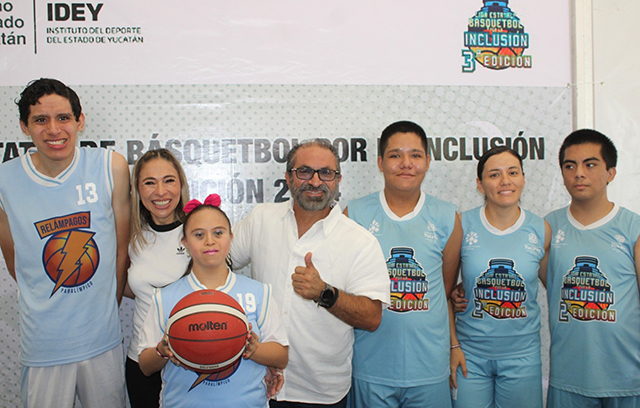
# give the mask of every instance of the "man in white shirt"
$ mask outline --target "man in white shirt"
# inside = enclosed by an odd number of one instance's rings
[[[339,160],[335,148],[325,140],[316,139],[303,142],[289,151],[285,176],[293,198],[290,202],[259,205],[244,219],[235,225],[231,253],[234,266],[243,267],[250,263],[252,278],[272,285],[274,297],[282,312],[290,343],[289,363],[285,373],[285,383],[275,401],[271,401],[271,407],[344,407],[351,382],[351,361],[355,327],[372,331],[380,324],[383,304],[390,303],[388,276],[384,257],[378,241],[366,230],[343,215],[336,199],[341,178]]]

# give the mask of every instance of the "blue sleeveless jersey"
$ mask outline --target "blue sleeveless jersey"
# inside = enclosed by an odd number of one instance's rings
[[[218,374],[202,375],[168,363],[162,371],[162,385],[161,400],[163,407],[193,407],[248,408],[267,407],[266,388],[263,379],[266,374],[266,367],[249,360],[241,358],[237,367],[222,375]],[[226,286],[217,289],[236,299],[244,309],[253,331],[262,339],[261,329],[267,317],[268,303],[270,296],[270,286],[253,280],[247,277],[230,272]],[[190,293],[199,290],[207,289],[190,274],[170,285],[157,291],[154,297],[159,315],[162,333],[164,332],[170,313],[177,302]]]
[[[442,252],[453,230],[455,221],[455,206],[423,193],[414,211],[400,219],[388,209],[383,191],[350,201],[348,206],[349,216],[376,236],[386,256],[390,281],[391,305],[383,313],[380,327],[374,333],[356,329],[353,360],[353,376],[361,380],[398,387],[409,387],[441,382],[449,376],[449,336],[448,313],[442,273]]]
[[[547,217],[553,231],[549,260],[548,283],[549,314],[551,337],[551,350],[550,385],[556,388],[590,397],[640,396],[640,300],[633,248],[640,234],[640,216],[624,208],[616,206],[608,216],[589,226],[582,226],[570,215],[568,207],[550,213]]]
[[[464,238],[461,250],[461,269],[465,295],[470,302],[466,311],[457,315],[456,329],[458,338],[464,350],[485,358],[495,360],[519,357],[540,352],[540,308],[537,302],[539,265],[544,256],[545,223],[543,219],[526,210],[521,210],[521,215],[515,225],[504,231],[500,231],[490,225],[484,215],[484,206],[462,213],[462,223]]]
[[[111,151],[103,149],[76,148],[72,164],[54,179],[36,171],[31,158],[32,151],[0,166],[0,204],[7,215],[15,247],[15,268],[19,292],[21,344],[20,362],[27,366],[51,366],[83,361],[112,349],[123,342],[116,296],[116,240],[115,224],[111,201],[113,186],[111,166]]]

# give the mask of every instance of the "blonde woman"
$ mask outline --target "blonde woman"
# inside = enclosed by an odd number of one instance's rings
[[[140,331],[150,306],[154,288],[163,287],[178,280],[184,273],[190,260],[182,242],[182,226],[185,216],[183,207],[190,198],[185,174],[179,162],[167,149],[149,150],[136,163],[133,170],[132,191],[131,239],[129,253],[131,262],[128,272],[128,279],[125,295],[136,300],[133,318],[133,334],[127,354],[126,371],[127,386],[132,408],[149,407],[158,407],[161,387],[160,372],[148,377],[139,369],[137,349],[140,338]]]

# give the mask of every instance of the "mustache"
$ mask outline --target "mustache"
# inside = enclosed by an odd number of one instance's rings
[[[309,184],[305,184],[300,187],[299,191],[302,192],[309,191],[314,192],[318,192],[318,191],[326,193],[330,193],[330,189],[324,184],[319,185],[321,186],[315,187]]]

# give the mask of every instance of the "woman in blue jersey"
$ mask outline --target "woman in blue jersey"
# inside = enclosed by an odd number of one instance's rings
[[[518,206],[525,183],[521,157],[513,150],[503,146],[490,149],[479,160],[477,168],[477,188],[485,197],[485,205],[462,213],[463,242],[461,250],[462,293],[465,297],[466,310],[456,315],[455,334],[466,359],[467,375],[463,375],[464,364],[452,354],[452,383],[457,386],[457,392],[452,392],[454,408],[493,407],[539,408],[543,406],[540,343],[540,309],[537,302],[538,278],[545,284],[547,255],[551,237],[551,229],[545,220]],[[451,346],[458,348],[458,343]]]
[[[165,286],[178,280],[184,272],[189,261],[186,251],[181,242],[182,232],[181,226],[185,216],[183,207],[189,199],[189,192],[185,172],[177,160],[168,149],[149,150],[138,159],[133,169],[132,192],[131,238],[129,250],[130,264],[125,295],[135,299],[132,339],[127,353],[126,370],[127,389],[132,408],[158,408],[161,385],[160,372],[148,377],[143,374],[139,368],[137,351],[141,328],[150,306],[154,288]]]

